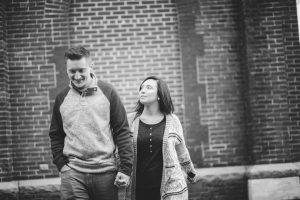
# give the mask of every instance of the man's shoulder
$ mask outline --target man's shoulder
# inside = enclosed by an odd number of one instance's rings
[[[70,90],[70,88],[71,87],[67,86],[59,92],[56,97],[57,100],[61,100],[62,101],[66,96]]]
[[[116,90],[112,84],[99,80],[98,80],[97,84],[98,86],[107,98],[107,99],[111,100],[111,98],[114,98],[118,96]]]
[[[114,89],[113,85],[107,82],[100,80],[98,80],[97,83],[98,87],[102,88],[100,89],[109,90],[114,90]]]
[[[62,104],[70,89],[70,88],[71,87],[67,86],[57,94],[55,100],[54,104],[54,108],[59,108],[61,104]]]

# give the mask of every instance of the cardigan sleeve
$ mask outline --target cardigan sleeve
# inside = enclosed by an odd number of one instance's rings
[[[128,113],[127,116],[129,127],[131,131],[132,129],[134,119],[135,121],[136,112],[131,112],[133,113]]]
[[[177,133],[179,137],[178,142],[175,147],[177,154],[179,162],[183,170],[186,172],[188,180],[193,183],[196,182],[196,171],[193,164],[188,150],[185,143],[182,126],[177,116],[173,114],[174,120],[175,118],[175,122],[174,126],[176,127]]]

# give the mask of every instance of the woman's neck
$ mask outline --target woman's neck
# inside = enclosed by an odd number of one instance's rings
[[[151,124],[155,124],[159,122],[163,119],[164,115],[161,111],[160,111],[158,106],[144,106],[144,109],[140,117],[140,118],[144,123]]]

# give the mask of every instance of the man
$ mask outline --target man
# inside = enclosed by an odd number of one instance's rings
[[[132,141],[125,109],[118,95],[112,86],[102,81],[98,81],[94,73],[89,51],[82,47],[75,47],[65,51],[65,56],[67,72],[70,82],[69,86],[60,92],[56,98],[54,105],[49,135],[51,140],[51,146],[53,157],[53,162],[61,173],[61,195],[62,199],[84,199],[115,200],[118,198],[116,186],[123,187],[128,185],[133,163]],[[119,156],[116,156],[116,149]]]

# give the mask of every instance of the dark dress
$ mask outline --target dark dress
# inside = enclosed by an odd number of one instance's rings
[[[160,200],[161,196],[160,193],[160,189],[162,177],[163,163],[162,152],[162,148],[163,134],[165,129],[166,121],[166,116],[162,121],[156,124],[146,124],[140,120],[137,140],[137,153],[136,188],[136,200]]]

